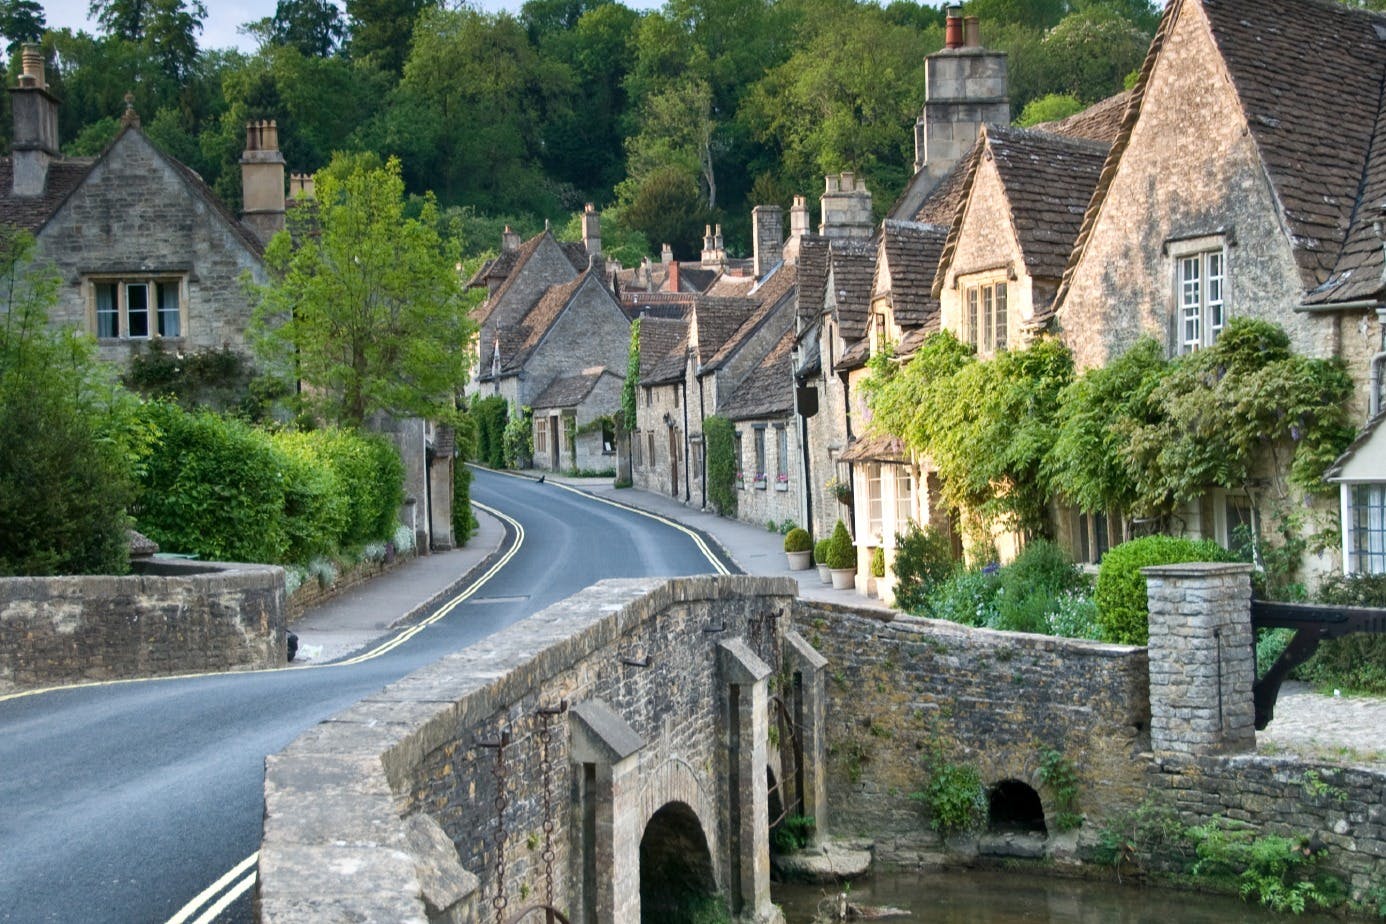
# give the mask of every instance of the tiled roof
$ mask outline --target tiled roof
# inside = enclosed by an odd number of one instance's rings
[[[473,310],[473,316],[477,323],[481,324],[488,320],[495,307],[513,287],[519,275],[519,271],[538,248],[543,238],[550,233],[546,231],[526,241],[514,252],[511,267],[504,282],[479,305]]]
[[[737,331],[749,316],[757,310],[757,303],[747,298],[733,298],[704,296],[697,299],[694,312],[697,335],[698,363],[708,362]]]
[[[585,400],[602,376],[611,373],[604,367],[596,367],[575,375],[555,378],[532,403],[533,408],[569,408],[578,406]]]
[[[30,232],[37,232],[87,176],[95,162],[95,158],[68,159],[53,161],[49,167],[44,193],[38,196],[15,196],[9,193],[13,186],[13,161],[5,156],[0,162],[0,222]]]
[[[519,251],[504,251],[496,257],[483,263],[473,275],[465,284],[466,288],[487,287],[490,278],[504,278],[508,276],[516,261]]]
[[[1379,274],[1381,255],[1371,253],[1370,227],[1380,198],[1369,198],[1386,190],[1386,166],[1378,162],[1385,139],[1380,134],[1383,77],[1386,73],[1386,16],[1326,0],[1171,0],[1152,43],[1070,259],[1060,300],[1092,231],[1103,199],[1128,144],[1155,66],[1177,18],[1188,4],[1202,4],[1290,235],[1291,243],[1304,287],[1319,301],[1350,299],[1376,288],[1366,278]]]
[[[841,454],[839,460],[848,462],[877,461],[904,462],[908,459],[903,441],[895,436],[873,434],[855,438]]]
[[[902,361],[911,356],[920,348],[927,337],[937,332],[938,328],[936,324],[931,329],[927,327],[920,327],[905,333],[895,348],[895,359]]]
[[[798,261],[798,287],[796,313],[802,325],[812,324],[823,311],[828,270],[829,248],[829,239],[816,235],[808,235],[801,239]]]
[[[949,225],[962,200],[964,183],[971,170],[971,160],[977,156],[978,147],[975,143],[964,156],[948,170],[912,214],[903,216],[895,214],[901,203],[897,202],[889,214],[894,218],[930,224]]]
[[[640,355],[639,384],[663,384],[667,382],[682,379],[685,372],[689,325],[688,320],[657,318],[642,318],[639,339]]]
[[[784,299],[794,295],[797,278],[797,267],[789,264],[779,264],[748,297],[755,299],[755,309],[746,317],[738,328],[709,359],[703,359],[704,368],[715,369],[727,360],[764,322]]]
[[[542,296],[517,324],[508,326],[503,332],[502,355],[502,372],[507,373],[518,372],[579,289],[592,276],[587,271],[576,278],[566,283],[549,287]],[[505,332],[511,332],[513,350],[506,351]]]
[[[1068,137],[1089,139],[1110,146],[1118,135],[1126,109],[1132,97],[1132,92],[1127,90],[1100,101],[1077,113],[1061,119],[1032,126],[1035,130]]]
[[[792,366],[792,351],[794,343],[794,332],[790,328],[781,338],[756,369],[752,371],[718,411],[731,420],[778,417],[790,414],[794,411],[794,386]]]
[[[870,357],[870,343],[868,338],[862,337],[849,345],[835,363],[834,371],[839,372],[849,371],[861,368],[865,366]]]
[[[742,276],[733,276],[722,273],[712,285],[705,290],[705,294],[714,297],[724,298],[735,297],[745,297],[756,283],[755,277],[750,275]]]
[[[883,257],[875,269],[874,295],[884,293],[883,276],[888,271],[892,310],[896,322],[901,328],[938,327],[940,307],[938,298],[933,294],[933,283],[949,230],[944,226],[887,220],[882,225],[881,246]]]
[[[830,258],[832,293],[836,306],[838,324],[844,341],[850,343],[866,335],[872,286],[874,281],[876,248],[874,242],[837,240],[832,245]]]
[[[581,272],[587,270],[591,262],[586,246],[581,241],[576,242],[559,242],[560,247],[575,270]]]

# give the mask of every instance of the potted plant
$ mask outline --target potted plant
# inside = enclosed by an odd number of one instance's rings
[[[856,560],[856,551],[851,538],[842,520],[838,518],[829,541],[827,563],[831,572],[833,589],[853,589],[855,582]]]
[[[820,579],[823,584],[831,584],[831,572],[827,564],[827,557],[830,539],[826,537],[817,541],[814,546],[814,561],[817,567]]]
[[[835,476],[829,478],[825,485],[826,489],[833,495],[838,502],[845,505],[849,505],[852,500],[852,492],[850,484],[839,479]]]
[[[790,529],[785,536],[783,545],[787,556],[789,571],[804,570],[812,566],[812,555],[813,543],[810,535],[805,529],[796,526]]]
[[[872,578],[871,587],[871,592],[880,597],[884,597],[883,585],[885,576],[885,566],[884,549],[881,545],[872,549],[870,560],[870,570]]]

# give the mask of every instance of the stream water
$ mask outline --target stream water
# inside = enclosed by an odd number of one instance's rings
[[[1041,877],[1002,871],[971,871],[942,873],[906,873],[882,875],[850,884],[849,900],[860,905],[892,906],[910,911],[910,916],[883,919],[890,921],[923,921],[929,924],[1076,924],[1230,924],[1234,922],[1284,922],[1291,919],[1242,902],[1237,898],[1147,888],[1135,885]],[[819,907],[829,908],[837,889],[824,886],[775,883],[772,888],[773,900],[783,908],[788,924],[805,924],[826,919],[818,917]],[[1336,921],[1333,916],[1307,913],[1292,919],[1298,924]]]

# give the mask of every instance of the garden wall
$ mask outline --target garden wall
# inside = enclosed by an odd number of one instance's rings
[[[226,670],[279,667],[286,662],[284,571],[276,566],[158,560],[133,563],[139,573],[127,576],[24,577],[0,579],[0,689]]]
[[[924,758],[937,745],[949,760],[976,766],[988,788],[1004,780],[1018,780],[1038,791],[1048,820],[1060,810],[1038,776],[1043,750],[1058,750],[1079,775],[1079,809],[1095,824],[1105,815],[1138,805],[1146,793],[1150,740],[1146,649],[967,627],[955,623],[842,607],[800,599],[793,610],[796,628],[827,660],[828,817],[819,824],[835,836],[871,836],[878,860],[908,865],[940,849],[921,804],[909,797],[927,782]]]

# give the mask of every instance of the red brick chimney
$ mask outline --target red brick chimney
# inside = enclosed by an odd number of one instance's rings
[[[946,13],[945,34],[945,48],[954,49],[964,47],[964,27],[961,6],[949,6]]]

